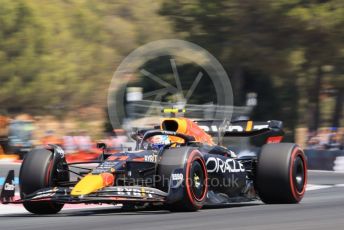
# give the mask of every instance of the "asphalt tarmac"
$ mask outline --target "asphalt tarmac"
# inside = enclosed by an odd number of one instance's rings
[[[331,172],[317,172],[313,171],[309,173],[309,185],[308,190],[303,200],[300,204],[285,205],[266,205],[258,201],[249,203],[233,204],[223,207],[208,209],[204,209],[197,212],[189,213],[173,213],[163,210],[146,210],[126,212],[121,210],[117,207],[108,206],[92,209],[72,209],[64,210],[60,213],[55,215],[46,215],[42,216],[34,215],[21,211],[12,211],[11,214],[0,213],[0,230],[25,229],[41,230],[70,229],[80,230],[91,229],[108,230],[119,229],[136,229],[143,230],[168,229],[172,230],[181,229],[207,229],[212,230],[227,229],[277,230],[291,229],[296,230],[302,229],[323,230],[344,229],[344,174]],[[6,171],[0,165],[1,171]]]

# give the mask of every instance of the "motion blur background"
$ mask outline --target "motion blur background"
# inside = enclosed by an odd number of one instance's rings
[[[233,88],[234,103],[238,108],[253,107],[244,115],[250,119],[263,121],[273,119],[284,121],[287,141],[296,141],[304,147],[320,150],[341,150],[344,144],[343,130],[344,66],[344,0],[258,0],[254,1],[238,0],[215,1],[197,0],[116,0],[63,0],[45,1],[0,0],[0,110],[1,120],[0,135],[3,143],[12,135],[12,145],[24,148],[47,143],[61,143],[72,151],[76,149],[89,150],[96,140],[106,138],[117,143],[126,141],[122,129],[115,132],[109,124],[107,110],[107,93],[113,73],[122,60],[134,49],[151,41],[170,38],[190,41],[206,49],[219,60],[228,73]],[[172,76],[171,67],[155,61],[146,64],[152,66],[154,72],[162,73],[167,82]],[[187,76],[195,76],[193,66],[187,64],[179,66]],[[212,91],[202,90],[203,97],[212,97]],[[138,76],[134,76],[136,86],[143,80]],[[2,152],[9,152],[8,147],[2,143]],[[199,87],[207,88],[206,82]],[[201,103],[195,98],[193,104]],[[255,102],[252,107],[252,97]]]

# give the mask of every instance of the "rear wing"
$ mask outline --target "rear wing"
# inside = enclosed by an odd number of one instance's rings
[[[204,130],[213,137],[249,137],[251,140],[251,144],[257,146],[261,146],[267,143],[278,143],[282,141],[284,134],[282,121],[272,120],[265,122],[259,122],[248,120],[242,121],[228,122],[224,122],[220,120],[197,120],[196,123]]]

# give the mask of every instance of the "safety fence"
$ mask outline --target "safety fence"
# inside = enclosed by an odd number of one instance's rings
[[[331,151],[327,150],[305,150],[305,153],[308,159],[308,168],[314,170],[325,170],[336,171],[340,171],[344,172],[344,150],[335,150]]]

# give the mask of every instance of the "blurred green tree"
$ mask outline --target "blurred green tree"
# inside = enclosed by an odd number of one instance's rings
[[[160,9],[161,1],[146,0],[133,5],[128,5],[127,1],[121,0],[116,2],[91,0],[71,1],[70,0],[45,2],[44,4],[39,0],[26,1],[16,0],[0,0],[0,107],[10,112],[26,112],[36,114],[50,114],[62,116],[83,107],[91,106],[102,108],[106,105],[107,90],[114,71],[122,58],[139,45],[146,42],[168,36],[172,31],[168,21],[158,14],[158,9]]]
[[[265,104],[271,104],[270,108],[264,113],[256,112],[255,116],[262,119],[277,118],[286,121],[287,127],[292,130],[298,125],[306,125],[313,130],[323,123],[320,117],[320,95],[322,90],[325,66],[330,66],[337,70],[338,61],[343,55],[343,32],[344,12],[343,1],[336,0],[318,1],[285,0],[275,1],[264,0],[254,1],[248,1],[232,0],[228,1],[182,0],[166,1],[160,13],[169,17],[173,20],[176,31],[182,36],[201,45],[217,56],[228,70],[233,85],[236,104],[243,104],[246,92],[253,90],[264,97],[260,96],[260,105]],[[268,76],[273,85],[266,93],[267,82],[258,84],[254,79],[263,76]],[[339,79],[338,71],[331,74],[325,74],[333,80],[327,82],[339,81],[339,85],[334,84],[333,87],[337,88],[344,83]],[[337,105],[337,111],[342,110]],[[254,87],[249,85],[257,83]],[[337,114],[335,120],[339,119]],[[277,99],[278,103],[274,104]],[[298,100],[299,104],[295,105]]]

